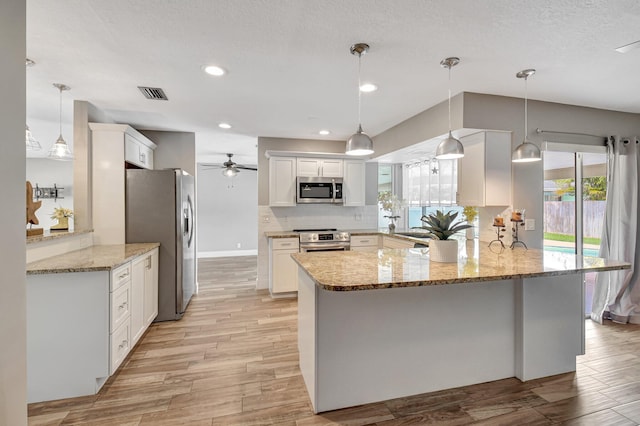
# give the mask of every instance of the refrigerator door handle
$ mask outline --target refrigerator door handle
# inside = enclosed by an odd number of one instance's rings
[[[187,197],[188,209],[186,221],[187,231],[189,235],[187,245],[189,247],[191,247],[192,242],[194,234],[194,213],[192,201],[189,195]]]

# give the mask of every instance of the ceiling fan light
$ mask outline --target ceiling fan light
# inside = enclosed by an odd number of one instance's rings
[[[358,131],[350,137],[346,144],[345,154],[353,156],[360,156],[369,155],[374,152],[373,147],[373,142],[367,134],[363,132],[361,126],[359,126]]]
[[[449,131],[448,137],[440,142],[436,149],[435,158],[439,160],[457,159],[464,157],[464,148],[461,142],[457,139],[453,137],[451,131]]]
[[[512,162],[520,163],[523,162],[533,162],[541,160],[541,153],[539,148],[534,144],[525,140],[522,144],[521,144],[513,151],[512,156]]]
[[[233,177],[237,175],[238,173],[238,171],[234,168],[230,167],[222,170],[222,175],[228,177]]]

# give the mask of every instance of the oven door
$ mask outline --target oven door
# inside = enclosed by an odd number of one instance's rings
[[[333,251],[346,251],[350,250],[350,242],[333,242],[331,243],[316,243],[300,244],[300,252],[310,252]]]

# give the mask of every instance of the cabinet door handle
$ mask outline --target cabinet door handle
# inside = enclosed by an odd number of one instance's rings
[[[122,279],[127,277],[128,275],[129,277],[129,273],[128,271],[118,276],[118,279]]]
[[[146,259],[146,269],[151,269],[151,256],[148,256]]]
[[[369,240],[360,240],[361,243],[368,243],[371,241]]]
[[[281,243],[281,246],[291,246],[292,243]]]
[[[125,309],[126,305],[127,307],[127,303],[126,301],[124,302],[120,305],[119,305],[118,309],[121,310],[121,309]]]
[[[127,340],[123,340],[119,346],[119,349],[121,349],[127,346],[128,342]]]

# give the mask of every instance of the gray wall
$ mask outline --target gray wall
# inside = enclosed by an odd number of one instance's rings
[[[197,177],[198,183],[198,221],[197,236],[199,252],[233,251],[242,250],[257,250],[257,237],[258,233],[257,224],[258,217],[257,194],[257,172],[245,170],[240,172],[233,179],[223,176],[220,168],[209,168],[198,165]],[[242,247],[237,247],[238,242]]]
[[[196,156],[195,133],[187,132],[157,131],[147,130],[138,130],[158,146],[154,153],[154,169],[175,168],[180,168],[195,176],[196,174]]]
[[[2,208],[0,212],[0,223],[4,224],[0,243],[0,257],[2,261],[2,278],[0,282],[0,311],[3,319],[0,323],[0,341],[2,345],[0,352],[0,425],[22,426],[27,424],[26,383],[26,291],[25,266],[26,256],[25,233],[25,149],[24,142],[26,115],[26,81],[25,76],[26,40],[26,0],[3,0],[0,4],[0,50],[3,58],[0,62],[1,88],[3,98],[0,109],[0,165],[2,171]]]
[[[544,141],[600,145],[604,140],[597,138],[562,135],[536,134],[535,128],[558,131],[587,133],[605,136],[615,134],[626,136],[640,135],[640,114],[632,114],[556,103],[528,100],[528,132],[529,140],[539,145]],[[503,130],[512,131],[512,150],[524,139],[524,100],[519,98],[465,92],[452,97],[452,128]],[[526,209],[526,217],[536,219],[536,231],[521,232],[522,240],[531,248],[541,248],[543,237],[542,223],[543,217],[543,162],[512,164],[512,191],[513,207]],[[399,124],[375,137],[376,155],[381,155],[441,135],[447,131],[446,102],[443,102]],[[491,216],[501,211],[490,211]]]

